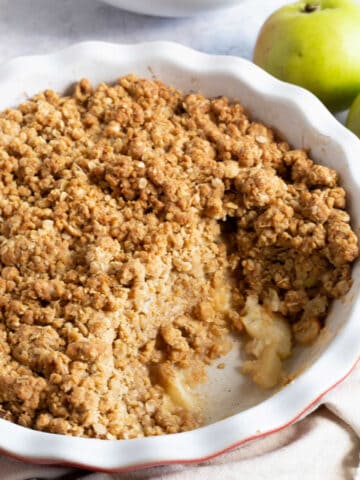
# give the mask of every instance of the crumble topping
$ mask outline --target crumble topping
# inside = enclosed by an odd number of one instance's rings
[[[206,378],[205,366],[230,350],[229,331],[247,335],[246,350],[250,357],[242,367],[260,386],[271,387],[282,381],[282,360],[291,354],[292,343],[308,344],[315,340],[323,326],[331,300],[345,295],[351,284],[351,263],[358,255],[357,239],[351,228],[343,189],[339,186],[337,172],[313,163],[305,150],[293,150],[264,125],[251,121],[240,104],[224,98],[208,99],[198,94],[186,95],[158,81],[144,80],[131,75],[121,78],[116,85],[100,84],[95,90],[85,78],[78,83],[71,96],[60,96],[49,89],[16,108],[0,113],[0,416],[28,427],[56,433],[103,438],[127,438],[177,432],[197,427],[201,421],[189,389]]]

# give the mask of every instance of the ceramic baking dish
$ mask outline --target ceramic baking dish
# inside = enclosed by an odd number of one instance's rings
[[[278,430],[301,418],[315,407],[323,395],[347,376],[359,359],[360,339],[359,262],[353,268],[354,284],[344,300],[333,303],[325,328],[316,344],[308,348],[298,349],[286,365],[287,371],[293,375],[293,381],[279,391],[262,391],[239,373],[241,349],[238,344],[223,361],[226,365],[224,370],[209,368],[209,382],[200,391],[204,399],[203,407],[206,423],[203,427],[184,433],[130,440],[103,440],[69,437],[30,430],[0,419],[0,450],[8,455],[34,462],[68,464],[106,471],[117,471],[162,464],[194,462],[210,458],[236,446]],[[340,173],[341,182],[348,192],[348,204],[355,230],[360,231],[360,141],[336,120],[314,96],[303,89],[278,81],[248,61],[236,57],[207,55],[173,43],[160,42],[131,45],[119,45],[96,42],[88,42],[75,45],[55,54],[17,58],[0,67],[0,109],[18,104],[37,92],[49,87],[63,93],[80,78],[87,77],[94,83],[115,81],[119,76],[132,72],[140,76],[158,78],[187,92],[200,91],[208,96],[226,95],[231,98],[238,98],[254,119],[258,119],[272,127],[293,146],[308,148],[316,161],[335,169]]]

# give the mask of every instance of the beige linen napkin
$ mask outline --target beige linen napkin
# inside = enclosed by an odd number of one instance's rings
[[[176,465],[152,468],[125,474],[115,474],[91,473],[78,470],[41,466],[34,466],[0,457],[0,480],[48,479],[75,480],[79,478],[86,480],[236,480],[240,479],[263,480],[271,479],[280,480],[337,480],[341,479],[360,480],[359,456],[360,450],[360,363],[348,378],[333,391],[329,392],[318,409],[298,423],[278,432],[236,449],[213,460],[198,464],[184,466]]]

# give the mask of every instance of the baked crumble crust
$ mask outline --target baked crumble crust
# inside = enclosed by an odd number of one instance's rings
[[[351,286],[350,264],[358,255],[357,239],[350,226],[343,189],[339,186],[337,172],[314,163],[304,150],[292,150],[267,127],[249,119],[241,105],[223,98],[208,99],[199,94],[186,95],[160,82],[141,79],[129,74],[114,85],[100,84],[95,90],[85,78],[78,83],[72,95],[64,98],[49,90],[0,115],[0,336],[0,394],[1,416],[25,426],[56,433],[103,438],[127,438],[176,432],[194,428],[202,421],[185,386],[205,380],[205,366],[232,348],[227,333],[233,330],[250,335],[246,348],[252,359],[244,363],[244,371],[262,386],[272,386],[282,380],[281,360],[290,354],[293,341],[305,344],[314,341],[323,325],[331,299],[341,297]]]

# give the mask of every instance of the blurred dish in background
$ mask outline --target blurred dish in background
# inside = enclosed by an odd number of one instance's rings
[[[158,16],[177,17],[194,15],[208,11],[217,10],[235,5],[243,1],[241,0],[154,0],[150,1],[146,0],[103,0],[104,2],[116,7],[142,14]]]

